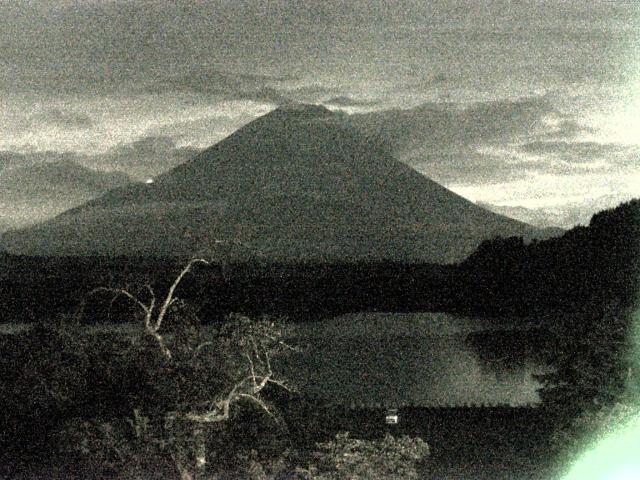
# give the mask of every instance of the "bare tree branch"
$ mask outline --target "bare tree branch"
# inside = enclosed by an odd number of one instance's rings
[[[265,403],[260,398],[253,395],[247,394],[239,394],[240,399],[241,398],[246,399],[254,403],[255,403],[263,409],[266,413],[275,418],[275,417],[271,411]]]
[[[144,311],[144,319],[143,319],[145,331],[156,340],[162,352],[168,359],[172,358],[171,352],[166,345],[163,338],[152,323],[152,317],[155,310],[156,298],[150,285],[147,285],[148,289],[152,295],[149,305],[145,305],[138,297],[130,293],[127,289],[106,287],[98,287],[94,291],[107,291],[115,294],[114,298],[111,301],[111,306],[119,295],[123,295],[139,306]]]
[[[251,373],[252,380],[255,387],[257,387],[256,377],[254,365],[253,361],[250,354],[246,353],[245,355],[248,361]]]
[[[99,291],[103,291],[110,292],[116,294],[112,302],[120,295],[124,295],[139,306],[146,314],[149,312],[149,307],[143,303],[135,296],[125,289],[106,287],[99,287],[95,289],[89,294]]]
[[[271,369],[266,375],[258,376],[255,372],[255,366],[250,356],[247,356],[252,373],[235,384],[224,399],[215,403],[215,408],[203,413],[190,412],[185,415],[185,418],[191,421],[201,423],[213,423],[225,421],[229,419],[230,411],[232,405],[243,399],[251,402],[257,405],[272,417],[274,417],[273,413],[259,395],[269,382],[280,386],[290,391],[284,382],[273,379]],[[251,387],[246,391],[242,391],[247,382],[251,382]]]
[[[257,386],[258,387],[254,387],[253,393],[256,394],[263,390],[266,385],[269,381],[271,374],[264,376],[260,382]]]
[[[151,299],[152,298],[156,298],[156,296],[152,286],[150,283],[147,283],[143,286],[149,291]]]
[[[229,321],[220,327],[212,338],[204,338],[198,335],[187,335],[189,358],[178,355],[174,358],[161,333],[161,328],[172,306],[181,301],[176,294],[181,283],[196,263],[211,264],[203,258],[192,258],[172,282],[164,297],[157,296],[150,282],[136,289],[101,287],[95,290],[112,292],[115,298],[122,295],[139,307],[144,314],[144,328],[146,333],[155,339],[163,355],[175,365],[188,368],[193,377],[181,375],[177,378],[169,378],[178,393],[178,405],[165,412],[165,419],[193,423],[184,425],[196,432],[203,432],[206,424],[213,424],[230,420],[232,408],[238,403],[248,402],[276,418],[261,393],[268,385],[272,384],[291,391],[284,381],[274,378],[271,362],[272,355],[278,354],[284,349],[296,350],[282,341],[282,330],[273,322],[256,322],[242,315],[231,316]],[[179,392],[183,383],[194,380],[203,373],[203,365],[199,357],[196,363],[190,363],[207,347],[219,348],[225,370],[222,379],[230,378],[231,382],[225,387],[211,391],[207,387],[203,388],[206,397],[199,393],[194,397],[184,398]],[[192,461],[175,457],[174,461],[185,478],[194,478],[190,473],[194,470],[186,465]],[[197,439],[198,451],[196,458],[196,470],[206,464],[206,446]],[[193,438],[200,438],[201,434],[194,433]],[[211,372],[205,369],[205,379]],[[147,290],[149,296],[142,292],[143,288]],[[197,345],[193,350],[190,345]],[[209,365],[216,367],[217,363]]]
[[[112,304],[118,296],[123,295],[140,307],[144,313],[144,323],[145,331],[156,340],[162,352],[168,359],[172,358],[171,350],[166,346],[163,336],[159,334],[160,328],[170,306],[175,303],[178,299],[174,297],[176,289],[185,276],[196,263],[210,264],[207,260],[200,258],[196,258],[189,261],[176,278],[170,287],[159,311],[154,318],[156,307],[157,298],[153,288],[148,281],[144,286],[150,294],[149,304],[145,304],[139,297],[131,293],[128,289],[124,288],[97,287],[92,293],[96,291],[107,291],[116,294],[110,303]]]
[[[265,359],[269,377],[273,374],[270,361],[270,356],[268,351],[265,351],[264,354]]]
[[[209,266],[209,262],[207,260],[200,258],[196,258],[189,261],[189,262],[176,278],[170,288],[165,299],[158,315],[156,319],[155,326],[156,332],[160,327],[166,314],[167,310],[173,301],[175,291],[178,286],[184,277],[191,269],[194,264],[199,263],[203,263]]]
[[[288,391],[291,392],[293,391],[286,383],[282,381],[276,380],[270,378],[269,381],[269,383],[275,384]]]

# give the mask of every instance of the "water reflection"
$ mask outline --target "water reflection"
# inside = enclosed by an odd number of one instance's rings
[[[545,371],[544,364],[526,349],[514,351],[529,336],[530,328],[510,328],[504,323],[500,326],[489,322],[479,325],[476,320],[438,313],[416,314],[367,314],[349,315],[297,327],[297,340],[303,344],[304,350],[282,364],[285,374],[296,381],[302,390],[343,403],[436,406],[482,404],[528,405],[539,402],[537,390],[541,385],[531,376]],[[500,338],[499,345],[491,345],[494,338]],[[512,340],[511,344],[504,345],[505,338]]]

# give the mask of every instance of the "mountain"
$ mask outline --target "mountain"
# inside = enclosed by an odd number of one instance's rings
[[[532,209],[520,206],[504,206],[491,204],[486,202],[478,201],[477,204],[482,207],[499,214],[528,223],[539,228],[545,228],[549,227],[554,223],[552,218],[547,213],[541,209]]]
[[[34,162],[31,162],[27,155],[22,154],[14,152],[6,151],[0,151],[0,173],[7,169],[14,168],[25,167],[32,164]]]
[[[621,203],[631,199],[621,193],[620,195],[605,195],[598,197],[579,200],[553,207],[528,208],[520,206],[501,206],[483,202],[477,202],[478,205],[494,212],[529,224],[544,229],[553,229],[557,232],[563,229],[570,229],[575,226],[580,225],[587,226],[591,218],[596,212],[612,208]]]
[[[129,184],[130,180],[126,174],[95,171],[68,160],[62,160],[17,166],[18,162],[6,162],[7,166],[0,171],[0,231],[23,226],[52,217],[99,196],[112,189]]]
[[[285,105],[255,120],[188,161],[157,177],[152,184],[134,184],[116,189],[39,225],[6,235],[4,241],[11,252],[27,254],[76,255],[98,254],[187,255],[212,247],[219,240],[238,242],[244,247],[228,248],[226,254],[236,258],[257,255],[276,260],[313,260],[317,261],[390,259],[406,261],[450,262],[464,259],[485,239],[500,235],[538,236],[539,231],[528,225],[488,211],[457,195],[394,159],[385,145],[374,136],[365,135],[351,124],[348,116],[332,112],[321,105]]]

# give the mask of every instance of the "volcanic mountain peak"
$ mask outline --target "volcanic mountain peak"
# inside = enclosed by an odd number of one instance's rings
[[[240,135],[247,135],[255,137],[255,142],[271,141],[277,136],[282,136],[281,140],[285,140],[296,132],[303,135],[323,138],[333,133],[338,127],[344,130],[347,125],[350,129],[354,128],[349,122],[342,121],[347,117],[341,112],[334,112],[322,105],[299,103],[292,102],[284,104],[251,122],[238,130],[227,138],[231,140]],[[299,140],[294,136],[293,141]],[[241,141],[248,141],[244,137]]]
[[[441,262],[458,261],[471,253],[481,241],[499,235],[503,236],[535,234],[535,228],[487,211],[457,195],[394,159],[385,147],[361,134],[345,117],[318,105],[294,104],[281,107],[255,120],[187,162],[160,176],[150,185],[132,185],[118,189],[39,226],[14,233],[6,238],[9,249],[19,253],[76,254],[104,254],[189,255],[204,248],[196,239],[229,239],[239,241],[261,255],[278,260],[343,260],[382,259]]]

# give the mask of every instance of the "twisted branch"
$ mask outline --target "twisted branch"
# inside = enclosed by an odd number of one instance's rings
[[[210,264],[207,260],[200,258],[196,258],[189,261],[173,282],[168,291],[159,311],[156,314],[156,306],[157,298],[153,289],[149,283],[145,284],[145,288],[149,291],[150,297],[149,303],[147,305],[138,297],[125,288],[98,287],[89,293],[100,291],[106,291],[116,294],[111,301],[110,308],[117,297],[122,295],[140,307],[144,314],[144,325],[146,333],[153,337],[158,344],[163,355],[168,359],[172,359],[172,354],[170,350],[166,345],[162,336],[159,332],[161,326],[169,308],[173,304],[178,300],[174,295],[177,288],[185,276],[196,263]]]

